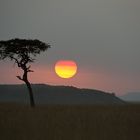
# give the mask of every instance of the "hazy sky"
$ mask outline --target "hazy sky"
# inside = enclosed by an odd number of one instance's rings
[[[36,38],[46,42],[52,45],[52,48],[48,50],[47,55],[45,54],[38,57],[38,61],[33,65],[33,69],[35,69],[35,73],[31,74],[31,81],[34,83],[40,83],[74,85],[74,86],[99,89],[112,92],[116,92],[117,94],[121,94],[132,91],[140,91],[140,15],[140,0],[0,0],[0,40],[7,40],[13,38],[27,38],[34,39]],[[54,63],[60,59],[71,59],[76,61],[78,65],[78,72],[76,76],[71,79],[64,80],[57,77],[54,72]],[[0,62],[0,84],[11,83],[18,83],[19,81],[14,77],[17,73],[17,69],[13,67],[12,63],[6,61],[4,62]]]

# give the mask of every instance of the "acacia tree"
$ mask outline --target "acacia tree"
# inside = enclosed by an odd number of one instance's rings
[[[37,54],[41,54],[39,53],[46,51],[49,47],[50,49],[50,45],[40,41],[36,39],[36,40],[19,39],[15,38],[17,39],[13,39],[5,41],[0,41],[0,60],[3,60],[7,58],[14,61],[17,65],[17,66],[23,70],[23,75],[21,76],[16,76],[18,79],[24,81],[26,85],[29,92],[30,102],[31,107],[34,107],[35,105],[33,94],[32,88],[30,83],[28,79],[28,74],[29,72],[33,72],[33,70],[29,69],[32,67],[29,64],[35,61],[34,57],[35,58]]]

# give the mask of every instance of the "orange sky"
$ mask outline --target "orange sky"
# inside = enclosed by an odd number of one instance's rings
[[[117,94],[118,95],[124,94],[127,92],[133,91],[140,90],[137,80],[137,78],[136,81],[131,81],[125,76],[120,76],[109,73],[105,72],[107,71],[102,71],[102,72],[98,70],[92,71],[85,68],[80,68],[79,66],[77,74],[73,77],[69,79],[64,79],[57,76],[54,69],[54,63],[53,65],[43,66],[39,66],[34,64],[31,68],[35,71],[34,72],[29,74],[29,80],[33,83],[42,83],[54,85],[64,85],[75,86],[81,88],[88,88],[97,89],[105,91],[113,92]],[[11,64],[7,66],[6,63],[2,65],[4,66],[0,69],[1,76],[0,74],[0,84],[5,84],[24,83],[16,78],[16,76],[21,74],[22,71],[13,66],[13,64]]]

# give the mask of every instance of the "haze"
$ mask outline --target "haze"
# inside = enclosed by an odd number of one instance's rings
[[[31,82],[36,83],[71,85],[86,88],[91,88],[118,93],[121,94],[132,91],[140,91],[140,62],[139,64],[140,57],[139,52],[140,54],[140,15],[139,17],[140,9],[140,1],[136,0],[85,0],[23,0],[0,0],[0,40],[7,40],[13,38],[30,38],[32,39],[36,38],[51,44],[52,48],[47,52],[37,58],[37,62],[33,66],[35,73],[31,74]],[[74,78],[67,80],[61,79],[56,76],[54,69],[55,62],[61,59],[67,59],[76,61],[78,65],[78,73]],[[6,84],[21,83],[15,77],[19,71],[13,67],[13,63],[8,61],[0,62],[0,84]]]

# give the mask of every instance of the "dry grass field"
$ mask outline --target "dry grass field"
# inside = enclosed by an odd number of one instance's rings
[[[33,109],[28,106],[16,104],[0,104],[0,140],[140,140],[140,105],[105,106],[93,105],[86,105],[88,106],[82,105],[77,106],[71,105],[62,105],[38,106]]]

